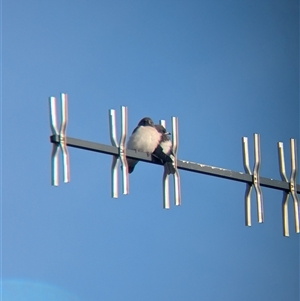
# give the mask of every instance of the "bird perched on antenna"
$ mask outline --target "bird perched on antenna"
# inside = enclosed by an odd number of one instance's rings
[[[168,137],[165,128],[164,131],[157,125],[155,125],[151,118],[147,117],[142,118],[134,130],[129,138],[126,148],[138,151],[145,152],[152,155],[155,160],[164,164],[168,173],[175,173],[175,169],[174,167],[172,158],[164,150],[163,145],[167,151],[165,144]],[[139,160],[127,158],[128,168],[128,172],[132,173],[136,164],[137,164]]]
[[[163,126],[159,124],[154,127],[156,128],[158,132],[162,134],[160,142],[160,146],[162,147],[163,153],[164,153],[169,156],[172,160],[172,163],[168,162],[164,164],[167,174],[174,174],[175,172],[174,162],[175,156],[174,157],[172,142],[169,136],[171,132],[167,132],[167,131],[164,126]]]

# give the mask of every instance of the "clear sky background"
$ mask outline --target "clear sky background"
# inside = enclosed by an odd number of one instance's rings
[[[130,133],[142,117],[149,116],[155,120],[166,119],[169,130],[172,116],[179,117],[179,158],[243,172],[241,137],[249,136],[250,160],[253,167],[253,133],[261,133],[262,176],[279,179],[277,151],[277,142],[284,141],[288,176],[290,172],[289,138],[299,138],[299,1],[268,0],[196,1],[132,1],[2,0],[2,269],[4,301],[43,300],[74,301],[119,300],[145,301],[252,300],[299,301],[299,235],[294,234],[294,218],[290,201],[290,238],[284,238],[282,234],[281,207],[282,192],[264,188],[265,224],[257,224],[255,193],[252,199],[252,227],[244,226],[244,184],[202,175],[181,171],[182,206],[162,210],[161,166],[139,163],[130,178],[130,194],[116,200],[110,198],[110,156],[69,148],[71,164],[71,183],[54,187],[50,186],[50,158],[48,97],[69,93],[69,119],[67,134],[71,137],[109,144],[108,109],[117,109],[119,122],[121,104],[128,106]]]

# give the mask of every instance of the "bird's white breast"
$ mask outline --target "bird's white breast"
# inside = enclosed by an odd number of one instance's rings
[[[138,151],[152,153],[155,149],[159,143],[161,135],[154,127],[148,126],[140,126],[131,136],[128,141],[127,146],[128,149],[136,150]]]
[[[160,145],[162,148],[164,153],[168,155],[171,153],[172,148],[172,144],[171,140],[166,140],[168,141],[164,141],[160,143]]]

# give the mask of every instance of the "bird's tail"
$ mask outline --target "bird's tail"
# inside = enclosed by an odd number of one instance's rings
[[[165,170],[168,175],[170,174],[174,174],[176,170],[173,163],[171,162],[166,162],[164,165]]]
[[[135,167],[135,166],[138,162],[138,160],[131,159],[127,158],[128,169],[128,173],[132,173]]]

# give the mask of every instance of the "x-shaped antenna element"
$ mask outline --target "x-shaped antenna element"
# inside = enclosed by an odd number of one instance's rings
[[[284,191],[283,194],[282,208],[283,224],[283,232],[284,236],[289,236],[288,212],[288,202],[289,196],[291,193],[294,203],[295,230],[296,233],[300,233],[299,220],[299,201],[296,189],[296,180],[298,168],[297,167],[297,157],[296,142],[295,138],[290,140],[291,162],[291,171],[289,187],[291,189],[288,191]],[[278,142],[278,152],[280,171],[281,179],[286,182],[288,181],[285,170],[284,150],[282,142]]]
[[[128,129],[128,111],[127,107],[121,106],[121,136],[118,144],[117,140],[116,110],[112,109],[109,110],[109,121],[110,139],[113,146],[118,147],[119,151],[119,156],[113,156],[111,170],[111,188],[112,198],[118,198],[118,164],[121,160],[122,174],[123,194],[129,194],[129,185],[128,166],[126,158],[126,152],[125,143],[127,135]]]
[[[261,223],[264,221],[263,200],[263,196],[262,191],[260,185],[260,173],[259,175],[261,161],[260,144],[260,134],[254,134],[254,159],[255,163],[254,164],[253,173],[251,172],[249,164],[249,157],[248,140],[247,136],[242,138],[243,154],[243,161],[244,169],[247,174],[252,175],[252,184],[246,184],[245,199],[245,221],[247,226],[251,226],[251,193],[253,185],[254,185],[256,192],[257,206],[258,222]]]
[[[178,140],[178,117],[172,117],[172,142],[174,158],[172,159],[174,160],[175,174],[173,175],[174,183],[174,193],[175,205],[177,206],[181,205],[181,199],[180,180],[179,171],[178,173],[177,164]],[[165,209],[169,209],[170,207],[170,198],[169,179],[169,175],[168,175],[165,167],[164,166],[163,181],[163,208]],[[164,120],[160,120],[160,124],[166,128],[166,121]]]
[[[70,182],[70,171],[69,156],[66,141],[66,130],[68,118],[68,101],[67,94],[61,93],[61,123],[59,131],[58,128],[56,99],[57,98],[53,97],[49,97],[50,126],[52,134],[50,139],[53,145],[51,156],[51,184],[55,186],[59,186],[59,163],[58,158],[59,150],[60,148],[62,152],[63,170],[63,178],[65,183]]]

